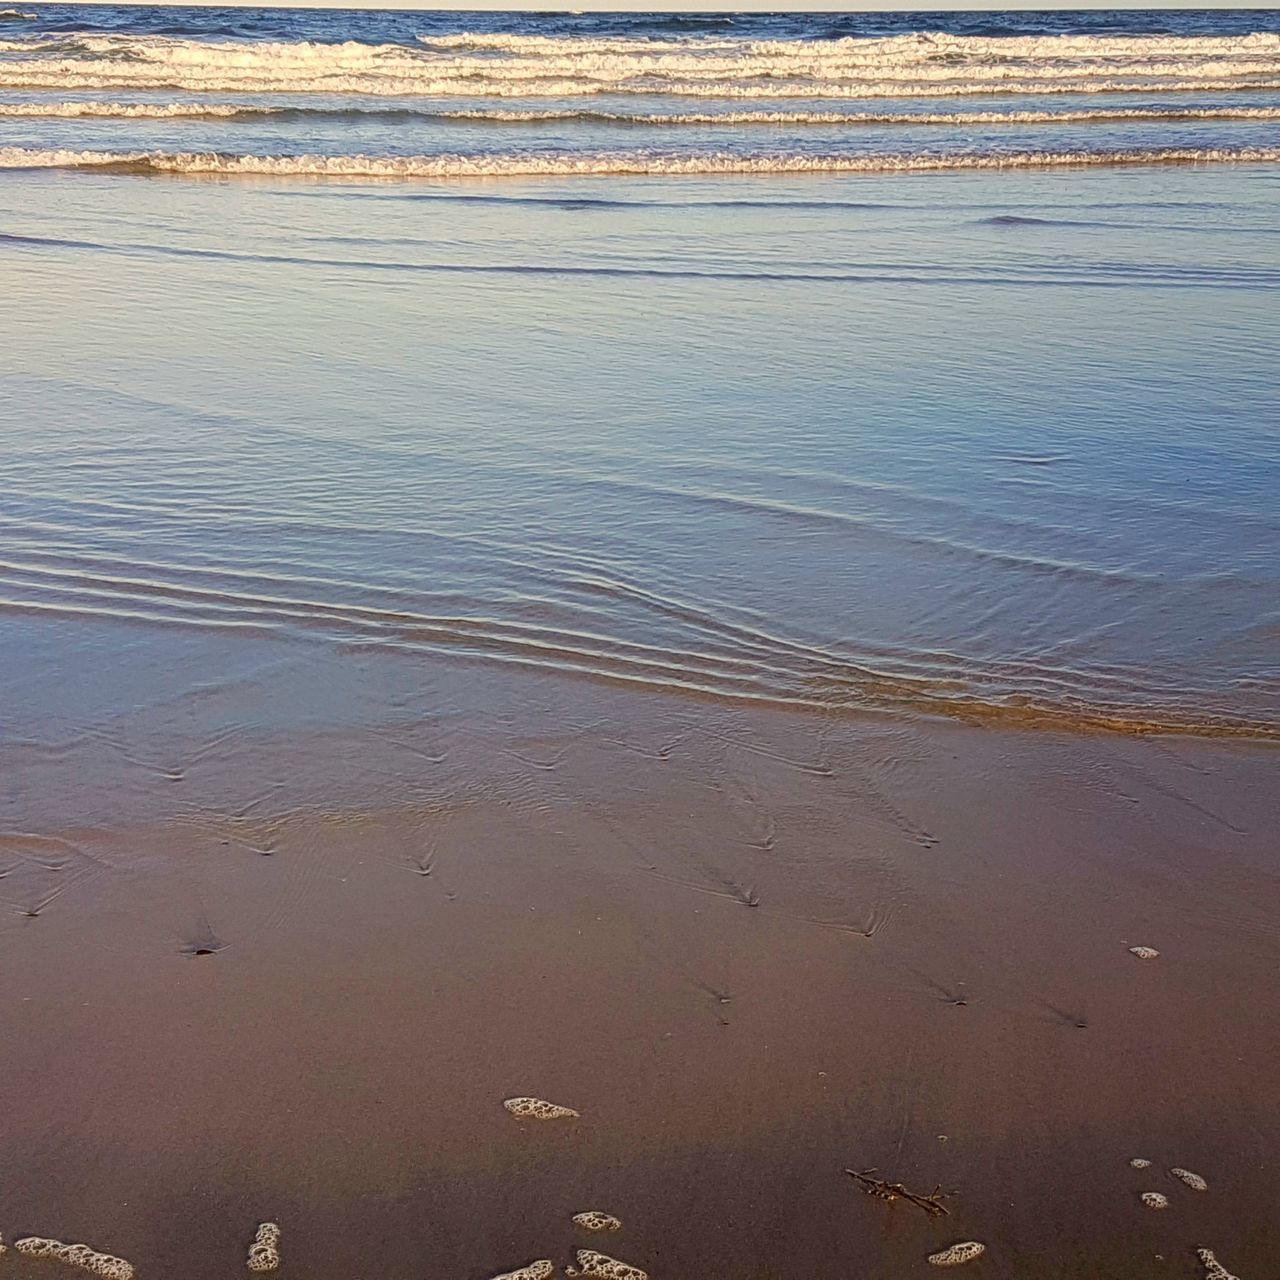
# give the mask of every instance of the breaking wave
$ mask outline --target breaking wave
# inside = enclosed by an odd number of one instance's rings
[[[228,119],[243,116],[262,117],[281,113],[279,108],[247,106],[228,104],[178,103],[129,103],[102,101],[67,101],[58,102],[0,103],[0,117],[27,118],[112,118],[129,119],[213,118]]]
[[[192,91],[311,92],[390,95],[562,97],[604,93],[743,98],[937,97],[1001,93],[1078,93],[1280,88],[1280,34],[1258,33],[1246,36],[1104,36],[976,37],[934,32],[879,38],[764,40],[702,36],[673,39],[599,38],[466,34],[426,38],[414,46],[358,42],[195,40],[156,36],[79,34],[5,41],[10,56],[0,63],[0,86],[88,89],[118,86]]]
[[[1280,146],[1225,148],[1176,148],[1133,150],[842,154],[814,155],[787,153],[748,156],[727,153],[665,154],[638,152],[477,153],[394,157],[357,155],[267,155],[206,152],[121,152],[0,147],[0,168],[108,169],[140,173],[399,178],[506,177],[546,175],[670,175],[917,172],[1146,165],[1280,162]]]
[[[1054,34],[1003,36],[962,35],[938,30],[912,32],[883,37],[847,36],[819,39],[761,39],[720,35],[669,39],[647,36],[548,36],[501,32],[491,33],[470,32],[418,37],[419,43],[427,49],[453,52],[470,50],[547,57],[687,55],[691,50],[743,56],[899,63],[948,57],[981,60],[1020,58],[1059,59],[1070,56],[1108,57],[1135,60],[1165,57],[1225,57],[1280,53],[1280,34],[1256,31],[1245,35],[1099,34]]]
[[[736,111],[691,113],[631,113],[592,111],[482,110],[438,113],[441,118],[457,120],[488,120],[508,122],[573,121],[643,126],[836,125],[911,125],[916,126],[1083,123],[1102,123],[1116,121],[1267,120],[1280,119],[1280,107],[1209,107],[1152,109],[1132,108],[1052,111],[1034,110],[1015,111],[889,112]]]
[[[639,113],[588,110],[490,109],[435,110],[411,107],[285,107],[242,103],[168,102],[126,102],[83,100],[10,103],[0,103],[0,117],[37,118],[169,119],[258,119],[266,117],[361,119],[365,118],[410,119],[488,123],[573,123],[655,127],[691,125],[704,126],[797,126],[886,125],[931,126],[1066,124],[1122,122],[1245,121],[1280,120],[1280,106],[1236,106],[1171,108],[1114,108],[1050,111],[1045,110],[916,112],[751,111]]]

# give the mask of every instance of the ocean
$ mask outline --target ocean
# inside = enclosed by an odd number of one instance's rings
[[[279,1223],[284,1272],[316,1279],[467,1280],[552,1275],[773,1280],[932,1273],[929,1258],[972,1240],[987,1280],[1257,1280],[1275,1271],[1280,1032],[1271,1018],[1280,964],[1275,768],[1280,714],[1280,12],[1255,10],[751,15],[348,11],[19,4],[0,24],[0,1231],[87,1243],[149,1275],[218,1280],[241,1273],[259,1223]],[[53,1275],[28,1244],[3,1259],[15,1280]],[[522,1120],[502,1103],[530,1096],[579,1114]],[[592,1235],[574,1217],[596,1209],[623,1225]]]
[[[442,177],[462,175],[831,172],[1176,162],[1274,162],[1280,155],[1280,18],[1274,10],[935,14],[529,14],[43,5],[6,11],[0,29],[0,163],[7,167],[124,165],[163,171]]]

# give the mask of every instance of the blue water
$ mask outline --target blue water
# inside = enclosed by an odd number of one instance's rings
[[[1029,10],[820,13],[745,13],[507,12],[500,10],[331,9],[199,6],[25,4],[15,8],[35,16],[26,20],[28,29],[69,32],[86,31],[202,38],[337,41],[414,45],[420,36],[468,31],[569,37],[624,36],[663,38],[673,35],[727,34],[753,39],[817,39],[895,36],[927,30],[962,36],[1005,37],[1052,35],[1243,35],[1280,32],[1280,10],[1262,8]],[[19,22],[9,21],[6,29],[21,30]]]
[[[1137,163],[1276,162],[1280,114],[1280,16],[1261,11],[1026,14],[691,15],[433,13],[38,6],[11,11],[0,38],[0,163],[7,167],[124,165],[160,171],[438,177],[476,175],[848,171]]]

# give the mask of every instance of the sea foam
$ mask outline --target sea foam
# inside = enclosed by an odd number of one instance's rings
[[[248,1252],[247,1263],[248,1270],[260,1273],[273,1271],[279,1268],[280,1262],[279,1244],[281,1232],[278,1225],[271,1222],[260,1223]]]
[[[599,1211],[592,1210],[574,1215],[573,1220],[574,1224],[585,1230],[595,1232],[610,1232],[620,1230],[623,1224],[620,1220],[612,1215]]]
[[[132,1280],[134,1273],[132,1264],[122,1259],[96,1251],[82,1243],[66,1244],[53,1239],[37,1237],[26,1237],[15,1242],[14,1249],[21,1254],[37,1258],[52,1258],[88,1271],[106,1280]]]
[[[1280,162],[1280,147],[1198,148],[1164,148],[1145,150],[917,153],[736,155],[731,153],[659,154],[640,152],[485,153],[395,157],[360,155],[270,155],[186,152],[124,152],[0,147],[0,169],[35,168],[92,169],[112,168],[123,171],[237,175],[402,178],[509,177],[545,175],[648,175],[923,172],[1049,168],[1082,168],[1123,165],[1241,163],[1271,164]]]
[[[446,110],[431,107],[362,105],[285,107],[243,102],[133,102],[92,100],[0,102],[0,117],[145,120],[184,119],[251,120],[286,115],[317,118],[394,118],[485,123],[566,123],[654,128],[687,126],[714,127],[765,126],[894,126],[1053,125],[1142,122],[1169,123],[1204,121],[1280,121],[1280,107],[1242,106],[1163,108],[1105,108],[1094,110],[928,111],[862,112],[779,110],[676,112],[627,112],[592,110],[489,108]]]
[[[566,1267],[566,1275],[572,1277],[577,1276],[599,1278],[603,1280],[649,1280],[648,1273],[638,1267],[618,1260],[594,1250],[578,1250],[576,1256],[578,1268]]]
[[[509,1113],[518,1118],[527,1119],[547,1120],[563,1118],[578,1118],[580,1113],[573,1109],[532,1097],[517,1097],[505,1100],[503,1104]]]
[[[1062,35],[994,38],[924,32],[886,38],[763,40],[690,37],[675,40],[463,34],[430,38],[416,45],[305,41],[197,40],[161,36],[81,33],[63,37],[54,47],[43,37],[5,42],[10,56],[0,65],[0,87],[91,88],[113,86],[179,90],[463,96],[572,96],[603,93],[733,98],[937,97],[974,94],[1280,88],[1280,35],[1265,33],[1243,36]]]

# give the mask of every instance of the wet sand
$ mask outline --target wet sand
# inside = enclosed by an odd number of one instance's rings
[[[505,708],[459,720],[401,709],[393,724],[361,731],[224,734],[219,745],[176,736],[122,788],[119,738],[6,754],[9,792],[3,893],[3,1233],[80,1240],[133,1261],[141,1276],[179,1273],[194,1280],[239,1274],[257,1222],[280,1222],[285,1275],[485,1278],[544,1257],[568,1264],[574,1248],[598,1248],[662,1278],[927,1275],[927,1255],[967,1238],[988,1246],[965,1270],[994,1277],[1197,1276],[1199,1246],[1248,1279],[1274,1263],[1280,1094],[1274,1068],[1280,885],[1274,871],[1274,748],[1243,742],[997,731],[945,721],[792,715],[459,666],[440,676]],[[866,1195],[846,1167],[948,1194],[946,1218]],[[526,1094],[578,1109],[581,1119],[518,1122],[501,1104]],[[618,1215],[622,1231],[591,1237],[570,1220],[588,1208]],[[53,1275],[59,1264],[8,1257],[15,1277]],[[50,807],[104,820],[59,828]],[[1175,1166],[1208,1179],[1200,1193],[1170,1176]],[[1171,1201],[1155,1214],[1138,1197],[1152,1189]]]

